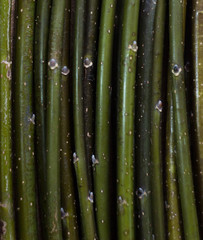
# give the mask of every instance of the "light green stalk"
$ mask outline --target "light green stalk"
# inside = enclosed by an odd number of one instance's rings
[[[98,231],[99,239],[104,239],[105,240],[110,238],[111,230],[110,202],[110,143],[111,139],[110,132],[110,118],[111,112],[110,108],[111,102],[111,89],[112,67],[113,46],[114,26],[115,11],[117,2],[116,0],[103,0],[102,2],[100,23],[99,44],[97,66],[96,100],[96,117],[95,142],[95,146],[96,158],[97,159],[93,158],[94,173],[94,184],[95,198],[97,211],[96,211]]]
[[[137,59],[137,37],[139,13],[139,0],[135,0],[133,1],[129,0],[127,1],[123,1],[123,15],[121,40],[120,59],[120,73],[118,85],[118,113],[117,130],[118,134],[117,141],[117,190],[118,201],[117,205],[118,235],[118,239],[135,239],[135,219],[134,210],[135,212],[134,203],[134,127],[135,95],[136,57]]]
[[[12,162],[12,140],[11,117],[11,86],[12,82],[11,65],[11,15],[11,0],[6,0],[0,1],[0,62],[0,127],[0,221],[1,227],[0,239],[5,240],[15,240],[16,238],[15,230],[14,207],[13,189]]]
[[[169,20],[170,52],[170,63],[172,85],[172,89],[174,113],[174,127],[175,133],[176,149],[177,155],[176,155],[178,179],[180,196],[182,213],[185,239],[187,240],[196,239],[200,239],[198,225],[196,207],[194,195],[194,188],[193,184],[191,164],[190,149],[189,138],[186,109],[185,85],[184,78],[184,70],[183,72],[184,64],[184,40],[182,31],[184,27],[184,23],[185,17],[183,15],[183,9],[184,11],[183,3],[178,0],[172,0],[169,4]],[[183,16],[178,18],[176,16]]]

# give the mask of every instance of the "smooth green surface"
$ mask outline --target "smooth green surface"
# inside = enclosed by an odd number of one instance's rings
[[[83,75],[83,51],[85,22],[84,20],[85,14],[84,16],[85,0],[77,0],[75,8],[74,36],[73,64],[73,107],[74,131],[75,149],[74,158],[73,160],[76,173],[78,194],[79,195],[80,213],[81,222],[82,230],[82,235],[81,239],[88,240],[94,239],[96,236],[96,231],[94,214],[93,207],[93,201],[92,197],[90,193],[90,183],[88,182],[87,161],[86,157],[84,129],[83,100],[82,94],[83,82],[82,83]]]
[[[190,148],[188,132],[188,127],[186,109],[185,83],[184,80],[184,46],[183,44],[184,40],[183,31],[185,23],[184,22],[185,18],[183,15],[183,9],[184,11],[183,3],[178,0],[172,0],[169,4],[169,15],[170,57],[170,71],[172,83],[172,89],[174,113],[174,125],[176,148],[176,159],[178,178],[178,185],[179,189],[184,231],[184,239],[187,240],[196,239],[200,239],[198,225],[196,208],[194,196],[194,189],[192,175],[191,165]],[[174,72],[174,67],[177,63],[178,69]],[[177,18],[177,16],[182,16],[184,17]]]
[[[65,0],[53,0],[52,3],[50,25],[48,53],[48,69],[47,92],[46,129],[46,159],[47,163],[46,168],[46,175],[47,179],[46,184],[46,220],[45,224],[46,230],[46,239],[61,240],[62,238],[61,220],[61,216],[60,187],[60,138],[59,140],[60,132],[60,126],[59,122],[60,114],[60,98],[61,76],[61,70],[63,35],[64,18],[65,8]]]
[[[85,142],[87,158],[88,170],[89,179],[91,183],[91,190],[93,186],[92,179],[92,160],[91,158],[94,153],[94,148],[95,126],[95,94],[96,78],[97,56],[97,51],[99,27],[100,2],[99,0],[88,0],[86,3],[86,26],[85,33],[84,56],[83,64],[84,68],[84,79],[83,83],[84,95],[84,104],[85,138]],[[89,65],[84,63],[88,63],[89,60]]]
[[[95,201],[96,201],[95,205],[97,209],[96,213],[98,230],[99,239],[109,239],[111,232],[110,199],[110,143],[111,139],[110,132],[110,116],[111,112],[110,108],[111,102],[111,88],[112,66],[113,43],[114,29],[114,22],[116,5],[117,1],[115,0],[103,0],[102,2],[100,23],[99,44],[98,48],[97,71],[96,98],[96,116],[95,143],[95,156],[98,162],[97,164],[94,164],[94,181]]]
[[[15,240],[15,228],[14,212],[13,183],[12,156],[12,143],[11,120],[11,78],[12,80],[11,71],[11,64],[12,66],[11,57],[11,0],[6,0],[0,1],[0,26],[1,24],[0,33],[0,97],[0,215],[1,229],[0,238],[3,240]]]
[[[162,130],[161,132],[162,124],[163,96],[162,90],[164,82],[163,73],[163,60],[164,42],[165,26],[166,4],[166,0],[158,0],[157,3],[156,14],[155,19],[154,40],[153,59],[152,82],[152,103],[151,118],[152,116],[151,125],[151,150],[152,172],[152,177],[151,181],[152,189],[152,209],[153,229],[153,233],[156,240],[161,240],[165,239],[165,232],[164,209],[163,184],[163,165],[162,144]]]
[[[168,87],[167,85],[168,91],[167,99],[168,101],[167,117],[166,134],[166,192],[167,200],[166,204],[167,218],[167,230],[168,240],[176,240],[183,239],[181,225],[181,213],[179,197],[178,188],[177,170],[176,163],[175,145],[174,124],[174,115],[172,98],[171,85],[171,78],[168,82]]]
[[[35,137],[35,142],[36,146],[35,151],[36,155],[37,173],[38,193],[39,201],[40,226],[44,225],[45,205],[46,205],[44,200],[45,196],[46,178],[46,160],[45,129],[46,131],[45,122],[45,105],[46,103],[45,98],[47,74],[47,59],[48,41],[48,37],[50,10],[50,0],[38,0],[37,2],[35,18],[36,18],[35,29],[34,59],[34,89],[35,99],[34,101],[36,118]],[[41,227],[40,230],[43,237],[45,233]]]
[[[192,38],[193,46],[192,50],[193,64],[194,83],[193,96],[194,97],[193,104],[194,122],[194,127],[195,131],[193,137],[196,161],[195,161],[197,177],[197,198],[198,206],[200,210],[198,211],[200,222],[201,231],[203,237],[203,44],[202,46],[203,38],[203,1],[198,2],[193,0],[192,10],[193,15],[192,32],[193,40]]]
[[[23,0],[18,1],[16,23],[17,24],[16,31],[14,71],[14,81],[13,102],[14,112],[13,119],[14,117],[15,161],[15,194],[16,200],[15,204],[16,210],[16,220],[17,238],[21,240],[36,239],[38,235],[36,211],[36,198],[37,200],[36,191],[35,164],[34,151],[34,132],[35,116],[33,110],[33,49],[35,2],[32,0]]]
[[[152,239],[152,222],[151,187],[151,155],[150,151],[151,145],[151,111],[154,106],[152,106],[152,100],[151,96],[152,92],[152,74],[153,54],[154,34],[155,16],[157,4],[157,1],[143,1],[141,4],[139,24],[138,43],[138,59],[136,85],[136,108],[135,115],[136,119],[135,132],[136,136],[135,149],[135,154],[136,158],[135,165],[137,172],[135,179],[136,190],[137,196],[136,200],[137,204],[136,209],[138,209],[136,225],[140,227],[136,229],[137,231],[138,239],[145,240]]]
[[[70,1],[66,1],[65,10],[65,15],[63,35],[63,45],[62,64],[62,68],[61,83],[61,106],[60,121],[61,127],[60,131],[61,141],[61,169],[60,174],[61,178],[61,200],[62,216],[63,238],[65,240],[69,239],[71,240],[75,240],[79,239],[76,206],[76,185],[74,181],[73,171],[72,154],[73,154],[72,149],[73,142],[72,129],[71,130],[72,124],[71,99],[71,94],[70,61]]]
[[[134,204],[134,139],[134,125],[135,117],[134,119],[135,103],[135,87],[136,65],[137,52],[136,49],[139,13],[139,0],[129,1],[123,1],[123,24],[122,28],[120,56],[120,75],[118,79],[118,107],[117,136],[117,196],[118,200],[117,207],[118,235],[117,233],[118,239],[135,239],[135,217],[134,213],[135,209]]]

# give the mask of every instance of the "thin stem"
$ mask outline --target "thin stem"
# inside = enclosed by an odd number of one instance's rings
[[[46,149],[47,153],[46,158],[47,163],[46,168],[46,175],[47,179],[46,184],[46,239],[62,240],[61,215],[60,208],[61,210],[60,195],[60,142],[59,138],[60,134],[59,122],[60,114],[60,95],[61,75],[62,67],[61,63],[62,59],[63,30],[64,24],[65,0],[52,0],[52,7],[50,25],[49,39],[48,62],[48,71],[47,94],[46,131]]]
[[[98,231],[99,233],[99,239],[109,239],[111,232],[110,200],[110,130],[110,121],[111,111],[110,107],[111,103],[111,88],[112,66],[113,47],[114,25],[115,12],[117,1],[115,0],[103,0],[102,2],[100,23],[99,44],[97,66],[97,74],[96,97],[96,123],[95,138],[95,146],[96,158],[97,159],[93,158],[94,171],[94,185],[96,205],[97,211],[96,211]]]
[[[0,33],[0,73],[1,77],[0,86],[0,126],[0,222],[1,226],[0,239],[9,240],[16,240],[15,228],[14,209],[13,186],[12,163],[12,143],[11,120],[11,82],[12,78],[11,71],[11,12],[11,0],[6,0],[0,1],[0,26],[1,24]]]
[[[79,198],[80,206],[80,210],[82,230],[82,239],[87,239],[87,240],[96,238],[95,222],[94,218],[93,203],[93,193],[90,191],[88,179],[87,164],[85,144],[85,139],[84,135],[85,131],[84,127],[83,102],[83,91],[82,93],[83,85],[82,81],[83,77],[83,60],[84,26],[84,18],[85,0],[77,0],[75,8],[74,36],[73,64],[73,104],[74,126],[74,131],[75,149],[76,151],[73,155],[74,159],[74,165],[76,173],[77,182]]]
[[[178,0],[171,0],[169,6],[169,22],[170,50],[170,70],[172,82],[172,89],[174,113],[174,122],[175,136],[177,157],[176,159],[177,163],[177,167],[178,179],[182,213],[185,238],[186,240],[193,239],[199,239],[199,232],[198,225],[196,208],[194,196],[194,190],[191,167],[190,146],[189,142],[188,129],[186,107],[185,85],[184,78],[184,70],[183,72],[184,64],[184,40],[182,30],[184,27],[184,23],[185,17],[183,15],[183,9],[184,11],[183,3]],[[178,18],[176,16],[183,16]]]
[[[118,91],[118,113],[117,130],[118,134],[117,141],[117,178],[118,214],[117,218],[118,220],[118,239],[135,239],[135,233],[134,229],[135,225],[134,208],[134,158],[134,127],[135,95],[136,57],[137,59],[137,37],[139,13],[139,0],[129,1],[123,1],[123,16],[120,54],[121,54],[119,67],[121,67],[120,71]]]

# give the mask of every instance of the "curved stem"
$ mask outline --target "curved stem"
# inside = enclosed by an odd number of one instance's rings
[[[84,117],[83,112],[83,85],[82,81],[83,77],[83,60],[84,26],[84,16],[85,0],[77,0],[75,10],[74,36],[73,69],[73,104],[74,126],[74,131],[75,147],[76,153],[73,154],[74,160],[74,165],[76,173],[77,182],[79,198],[80,206],[80,210],[82,230],[82,239],[93,239],[96,237],[96,233],[94,217],[93,204],[93,193],[89,190],[90,184],[88,178],[87,165],[85,143],[85,138],[84,133],[85,133],[83,117]]]
[[[184,46],[183,44],[184,40],[182,30],[184,27],[184,21],[185,17],[183,15],[183,3],[177,0],[171,0],[169,6],[169,21],[170,50],[170,63],[171,61],[170,69],[172,84],[173,105],[174,109],[174,123],[177,158],[176,159],[177,163],[177,167],[178,179],[182,213],[185,238],[186,240],[193,239],[199,239],[199,232],[198,225],[196,208],[194,196],[194,188],[193,184],[191,164],[190,149],[186,109],[185,85],[183,72],[184,64]],[[183,16],[182,18],[177,18],[177,16]]]

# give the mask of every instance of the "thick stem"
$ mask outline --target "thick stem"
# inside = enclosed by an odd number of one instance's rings
[[[37,239],[38,235],[37,227],[36,208],[36,191],[35,187],[36,183],[35,176],[34,140],[34,133],[35,115],[33,112],[33,49],[33,43],[35,15],[35,2],[32,0],[19,0],[17,7],[17,18],[16,16],[17,25],[15,49],[16,50],[14,72],[15,70],[14,79],[14,122],[15,144],[15,179],[16,187],[15,185],[16,201],[16,214],[17,238],[22,240],[33,239]]]

